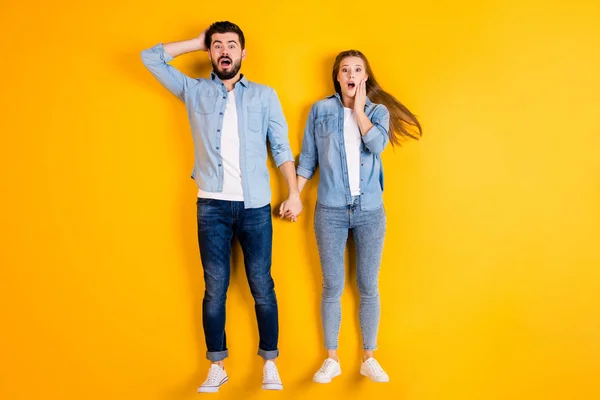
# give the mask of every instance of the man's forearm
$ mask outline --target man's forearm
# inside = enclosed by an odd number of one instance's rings
[[[288,189],[288,195],[291,196],[300,194],[297,183],[296,175],[295,166],[294,162],[289,161],[284,163],[280,165],[279,169],[280,169],[283,175],[287,185]]]
[[[163,47],[166,53],[172,57],[176,57],[183,54],[196,51],[204,50],[205,46],[199,37],[193,39],[163,44]]]

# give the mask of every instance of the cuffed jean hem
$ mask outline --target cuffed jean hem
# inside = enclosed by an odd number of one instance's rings
[[[266,360],[271,360],[277,358],[279,355],[279,350],[274,350],[266,351],[259,348],[258,352],[257,354]]]
[[[377,346],[364,346],[363,349],[365,351],[376,351],[378,349]]]
[[[228,350],[224,350],[226,351],[212,352],[206,352],[206,358],[212,362],[216,362],[221,361],[228,357]]]

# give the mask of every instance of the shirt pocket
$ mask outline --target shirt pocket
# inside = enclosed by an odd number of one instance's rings
[[[333,115],[325,115],[317,118],[315,122],[315,129],[317,136],[324,138],[330,135],[336,128],[336,117]]]
[[[217,93],[213,92],[207,92],[203,93],[198,94],[194,108],[197,113],[203,115],[210,114],[214,112],[216,103],[218,98]]]
[[[252,106],[247,106],[247,123],[248,129],[254,132],[258,132],[262,129],[263,121],[264,111],[262,107]]]

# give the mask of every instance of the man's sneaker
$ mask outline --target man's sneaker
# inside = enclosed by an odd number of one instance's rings
[[[330,383],[332,379],[340,375],[341,371],[340,362],[336,361],[331,358],[327,358],[324,362],[320,369],[315,373],[313,377],[313,381],[317,383]]]
[[[266,361],[263,368],[263,376],[262,389],[267,390],[282,390],[283,386],[275,363],[272,361]]]
[[[228,376],[224,369],[217,364],[212,364],[209,370],[207,379],[198,389],[198,393],[213,393],[218,391],[221,385],[222,385],[228,381]]]
[[[375,382],[389,382],[389,377],[385,371],[381,367],[377,361],[373,358],[369,358],[361,364],[360,374],[366,376]]]

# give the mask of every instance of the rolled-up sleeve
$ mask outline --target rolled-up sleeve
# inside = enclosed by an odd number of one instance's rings
[[[310,179],[316,170],[318,163],[318,151],[316,145],[314,133],[314,124],[315,106],[313,106],[309,114],[305,127],[301,153],[299,158],[299,162],[297,168],[297,175],[301,176],[307,179]]]
[[[174,67],[168,64],[174,58],[165,52],[162,42],[152,47],[141,52],[141,58],[144,65],[160,83],[176,96],[183,101],[188,88],[197,83],[196,79],[190,78]]]
[[[294,158],[291,149],[288,136],[288,128],[279,99],[275,91],[272,88],[270,95],[269,103],[267,135],[274,160],[278,167],[285,162],[294,162]]]

